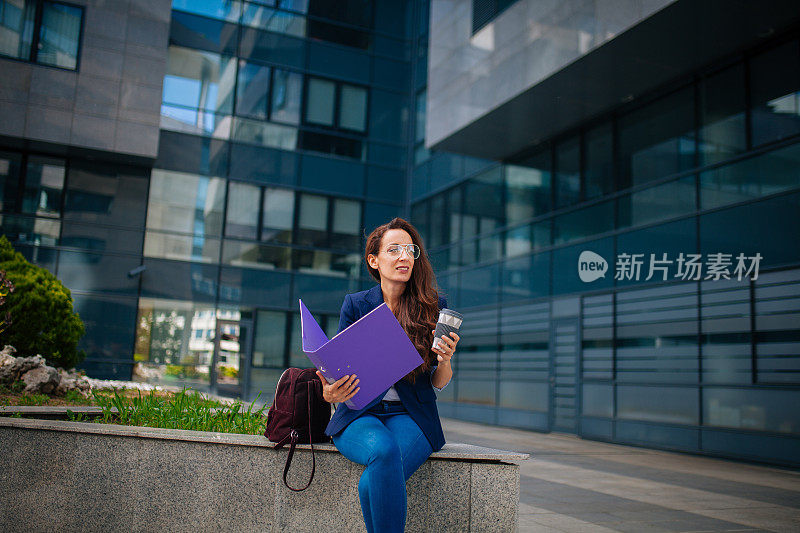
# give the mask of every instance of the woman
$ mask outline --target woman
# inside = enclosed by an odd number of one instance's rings
[[[436,405],[434,388],[441,390],[452,378],[451,361],[459,336],[452,332],[452,338],[445,337],[440,349],[432,349],[433,336],[440,309],[446,307],[446,300],[438,296],[433,270],[423,248],[420,235],[411,224],[401,218],[396,218],[378,227],[367,238],[365,258],[370,274],[380,284],[369,290],[347,295],[342,306],[339,327],[340,331],[385,302],[397,318],[423,359],[423,363],[361,411],[352,410],[342,403],[357,393],[359,381],[357,375],[345,376],[330,385],[317,371],[323,386],[323,395],[326,401],[339,404],[326,430],[341,453],[350,460],[366,466],[359,482],[359,496],[366,527],[369,533],[404,531],[406,519],[406,481],[427,459],[433,451],[438,451],[445,443]]]

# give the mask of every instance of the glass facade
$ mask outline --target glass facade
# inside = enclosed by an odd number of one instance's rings
[[[365,235],[394,216],[408,216],[423,234],[441,292],[466,317],[452,384],[438,396],[441,415],[529,429],[568,432],[589,438],[796,464],[800,424],[793,406],[800,397],[798,318],[800,277],[800,193],[800,42],[796,33],[777,37],[611,110],[499,163],[425,148],[429,9],[428,1],[302,0],[201,2],[174,0],[161,101],[159,150],[155,163],[138,166],[75,152],[1,142],[0,153],[0,225],[24,256],[55,273],[70,289],[88,332],[80,344],[89,356],[82,366],[91,376],[175,384],[266,403],[286,366],[309,366],[300,348],[297,300],[302,298],[329,336],[336,332],[343,295],[373,286],[362,259]],[[0,55],[76,70],[83,10],[63,3],[0,1]],[[607,262],[607,270],[590,282],[578,277],[580,265],[600,265],[587,251]],[[472,2],[487,22],[512,2]],[[761,257],[756,280],[745,262]]]
[[[790,450],[800,450],[800,427],[791,408],[800,398],[796,287],[800,278],[800,217],[797,113],[800,42],[795,34],[687,76],[683,83],[627,103],[605,115],[530,148],[504,162],[492,163],[433,151],[416,158],[412,181],[411,219],[423,233],[449,305],[465,314],[465,328],[456,361],[452,391],[440,397],[440,412],[445,416],[531,429],[575,433],[588,438],[797,464]],[[582,253],[589,251],[607,260],[607,272],[588,283],[578,276]],[[757,257],[760,271],[755,279],[747,259]],[[620,275],[627,257],[636,265],[629,275]],[[417,143],[423,142],[425,127],[417,122]],[[424,107],[417,106],[417,120],[424,120]]]

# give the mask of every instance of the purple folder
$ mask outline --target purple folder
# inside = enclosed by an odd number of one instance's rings
[[[356,374],[360,389],[346,404],[350,409],[361,410],[410,372],[423,363],[422,358],[388,306],[384,303],[329,340],[312,315],[300,299],[302,339],[302,348],[313,364],[324,376],[331,383],[346,375]]]

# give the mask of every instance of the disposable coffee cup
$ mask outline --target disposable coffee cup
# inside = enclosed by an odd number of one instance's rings
[[[450,332],[458,332],[462,324],[463,316],[459,313],[449,309],[441,309],[438,320],[436,325],[433,343],[433,348],[438,348],[440,344],[444,342],[441,337],[444,336],[450,337]]]

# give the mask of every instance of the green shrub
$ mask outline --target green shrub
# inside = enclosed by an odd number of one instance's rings
[[[0,346],[10,344],[17,349],[17,356],[30,356],[38,354],[45,358],[50,365],[67,369],[74,367],[85,359],[85,353],[77,349],[78,342],[85,332],[84,324],[74,310],[70,291],[54,276],[46,270],[30,263],[19,253],[15,251],[5,236],[0,236],[0,270],[5,271],[7,278],[12,281],[15,287],[14,292],[7,295],[3,311],[9,312],[12,320],[11,326],[0,333]]]

